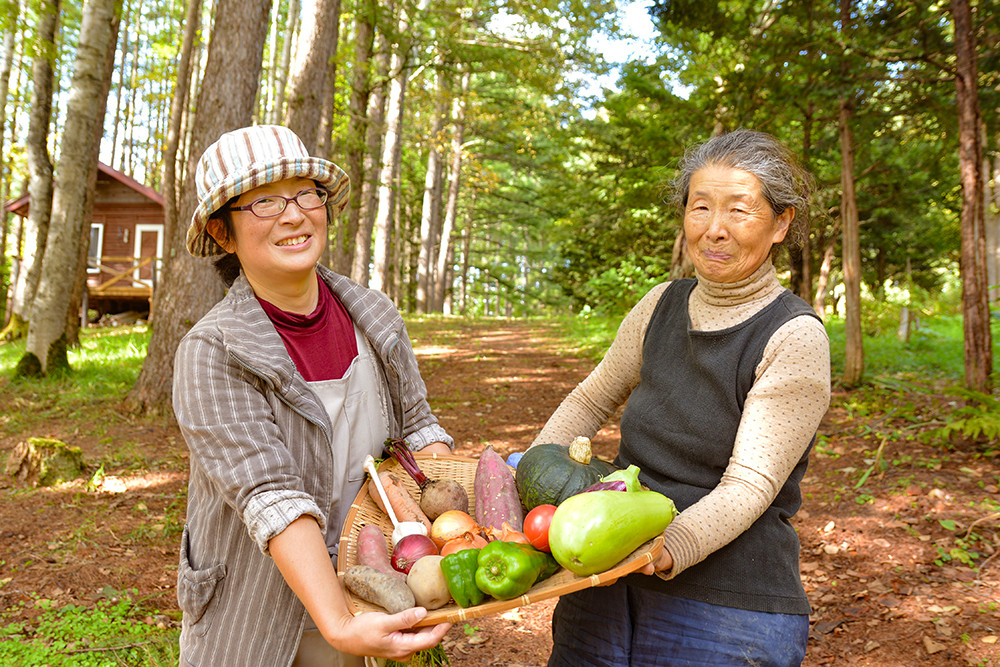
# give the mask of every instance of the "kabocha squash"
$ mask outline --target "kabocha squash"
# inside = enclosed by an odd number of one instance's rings
[[[528,511],[539,505],[546,504],[558,505],[567,498],[582,491],[598,481],[603,476],[614,472],[617,468],[611,464],[592,456],[590,440],[582,436],[576,438],[569,447],[557,444],[540,444],[528,449],[518,463],[516,471],[516,484],[521,502]]]

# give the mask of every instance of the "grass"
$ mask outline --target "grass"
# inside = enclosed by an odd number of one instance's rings
[[[179,630],[160,628],[153,620],[159,613],[124,594],[117,599],[100,601],[91,609],[70,604],[58,606],[52,601],[35,597],[17,607],[0,610],[0,664],[95,667],[123,665],[143,665],[149,667],[176,665],[179,658],[177,646]],[[7,435],[31,434],[47,422],[64,420],[78,424],[81,433],[101,437],[108,419],[123,419],[113,407],[130,389],[138,376],[151,334],[145,326],[87,329],[81,332],[81,346],[70,349],[68,354],[72,372],[63,376],[12,380],[13,372],[25,349],[24,341],[0,344],[0,400],[5,406],[0,422],[0,433]],[[176,510],[162,520],[165,532],[178,532]],[[123,442],[112,463],[121,464],[134,455],[128,452],[129,444]],[[31,607],[33,620],[29,623],[11,622],[14,613],[23,617],[24,606]],[[80,525],[79,537],[84,540],[88,526]],[[102,419],[87,417],[99,413]]]
[[[613,341],[622,319],[599,315],[575,316],[568,316],[555,319],[562,337],[570,344],[596,363],[604,356]]]
[[[929,380],[939,383],[960,385],[964,377],[964,359],[963,324],[960,316],[939,316],[926,319],[917,330],[912,333],[909,341],[901,341],[892,331],[863,337],[865,379],[871,382],[921,382]],[[614,338],[621,319],[593,315],[556,319],[563,337],[596,361],[600,360]],[[835,379],[843,373],[845,350],[844,321],[838,318],[830,318],[825,325],[830,338],[832,375]],[[993,327],[994,359],[1000,359],[1000,322],[995,321]]]
[[[8,623],[0,628],[0,665],[45,665],[51,667],[109,667],[121,665],[143,665],[149,667],[176,665],[179,659],[177,644],[179,630],[169,630],[157,626],[157,611],[145,612],[126,594],[116,599],[100,601],[92,610],[73,605],[56,606],[49,600],[37,597],[22,605],[31,605],[37,613],[31,622]],[[0,619],[5,619],[13,610],[0,611]]]
[[[140,371],[151,332],[144,326],[88,329],[81,331],[81,346],[69,349],[68,355],[72,372],[64,375],[41,378],[12,379],[15,366],[26,351],[24,340],[0,344],[0,399],[8,407],[0,418],[0,433],[7,434],[31,432],[37,424],[53,419],[77,419],[93,408],[121,400],[133,386]],[[99,437],[101,433],[101,420],[92,420],[93,434]],[[109,417],[115,412],[106,410]]]

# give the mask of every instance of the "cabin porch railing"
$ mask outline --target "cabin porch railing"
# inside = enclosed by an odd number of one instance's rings
[[[88,260],[88,268],[104,280],[94,285],[88,279],[88,291],[91,297],[151,296],[156,283],[159,258],[153,257],[134,257],[102,256],[95,261],[93,257]],[[150,273],[149,277],[140,277],[141,269],[148,268]]]

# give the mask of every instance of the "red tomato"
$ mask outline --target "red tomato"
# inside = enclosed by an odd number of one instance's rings
[[[523,531],[532,546],[540,550],[548,552],[550,550],[548,538],[549,528],[553,515],[556,510],[556,505],[544,504],[536,507],[529,511],[524,520]]]

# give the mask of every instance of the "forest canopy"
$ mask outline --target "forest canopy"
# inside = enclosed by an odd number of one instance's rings
[[[231,79],[249,82],[252,99],[231,102],[250,123],[284,123],[304,133],[307,146],[344,167],[354,184],[351,207],[331,229],[329,263],[334,269],[388,293],[404,311],[510,316],[554,312],[622,314],[654,284],[688,271],[678,240],[681,216],[671,201],[670,182],[684,149],[719,132],[748,127],[772,133],[792,149],[817,182],[806,247],[775,259],[785,282],[827,316],[843,317],[855,291],[870,303],[959,312],[963,286],[963,211],[969,209],[960,134],[961,43],[972,43],[980,147],[980,252],[986,284],[997,285],[997,112],[1000,107],[1000,16],[996,2],[753,0],[654,0],[640,3],[562,0],[441,3],[358,0],[260,0],[239,5],[243,26],[219,21],[234,11],[226,0],[93,0],[86,3],[4,0],[2,82],[6,94],[1,195],[5,202],[27,191],[41,154],[57,166],[64,144],[85,16],[101,3],[114,12],[114,31],[102,75],[107,95],[98,146],[102,162],[165,194],[168,225],[186,224],[192,203],[185,193],[202,122],[197,112],[215,41],[236,30],[235,43],[253,47],[231,70]],[[34,259],[32,223],[4,212],[4,280],[13,296],[5,315],[18,308],[17,284]],[[851,178],[857,232],[859,283],[844,279],[845,139],[850,136]],[[45,111],[43,63],[51,66],[50,110]],[[55,32],[46,38],[45,17],[56,16]],[[163,254],[166,263],[181,250],[174,241]]]

